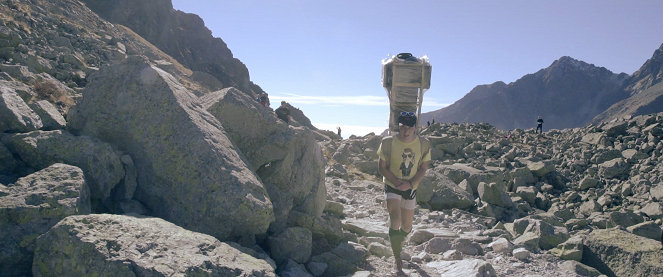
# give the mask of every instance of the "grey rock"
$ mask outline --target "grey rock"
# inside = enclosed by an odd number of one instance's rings
[[[129,214],[146,215],[149,213],[147,209],[143,204],[138,201],[134,200],[124,200],[119,202],[119,206],[118,211],[121,214]]]
[[[308,272],[305,266],[296,262],[292,260],[288,260],[288,261],[284,267],[284,268],[279,274],[280,277],[313,277],[313,275]]]
[[[326,206],[325,207],[324,212],[330,213],[338,215],[343,215],[343,212],[344,208],[343,204],[336,202],[327,200],[326,202]]]
[[[94,215],[74,216],[67,217],[38,239],[33,266],[33,273],[36,277],[49,276],[73,276],[86,274],[101,275],[111,272],[115,276],[171,276],[193,274],[227,276],[228,272],[240,276],[277,276],[268,262],[250,256],[211,236],[186,230],[176,225],[157,218],[103,214]]]
[[[36,94],[33,89],[33,88],[22,82],[14,81],[0,81],[0,86],[8,87],[8,88],[12,89],[23,99],[25,103],[29,103]],[[33,74],[28,72],[24,66],[0,64],[0,71],[10,68],[10,72],[15,69],[16,71],[25,73],[30,75],[33,80],[35,78]],[[23,79],[23,82],[30,83],[30,81],[26,79]],[[7,74],[7,71],[2,73]]]
[[[39,129],[43,127],[43,124],[40,118],[25,102],[14,89],[6,86],[2,83],[0,83],[0,132],[27,132]]]
[[[442,258],[445,260],[463,260],[463,254],[459,251],[454,249],[446,251],[442,254]]]
[[[353,273],[357,270],[357,266],[355,264],[351,263],[340,257],[329,252],[327,252],[320,255],[314,256],[311,259],[312,262],[318,263],[322,263],[327,264],[327,267],[323,273],[318,276],[327,277],[334,277],[341,276]]]
[[[582,191],[586,190],[590,188],[596,187],[599,181],[595,179],[589,177],[585,177],[580,181],[578,189]]]
[[[308,270],[315,276],[318,277],[322,275],[324,273],[328,266],[326,263],[316,262],[309,262],[307,265]]]
[[[606,276],[601,273],[601,272],[594,268],[581,263],[578,261],[574,260],[570,260],[560,264],[559,267],[561,269],[573,272],[581,276],[588,276],[593,277]]]
[[[136,189],[137,185],[137,171],[135,165],[131,156],[127,155],[122,155],[119,160],[122,162],[125,173],[125,175],[122,182],[118,185],[116,195],[117,193],[116,199],[124,200],[128,200],[132,199]]]
[[[393,255],[392,249],[389,247],[377,242],[373,242],[368,245],[368,249],[371,254],[380,257],[388,257]]]
[[[271,256],[277,264],[281,264],[287,262],[288,260],[292,260],[298,263],[304,263],[308,262],[311,256],[312,239],[312,235],[311,231],[305,228],[297,227],[286,228],[282,233],[270,237],[268,241],[271,253]]]
[[[435,254],[440,254],[452,249],[452,244],[455,238],[435,237],[434,238],[429,240],[425,245],[424,250],[426,253]]]
[[[470,195],[474,195],[474,192],[472,188],[467,180],[468,179],[465,179],[458,184],[458,185],[461,189],[465,191]]]
[[[538,251],[539,248],[540,250],[539,244],[540,236],[536,234],[531,232],[528,232],[523,234],[514,240],[513,243],[515,248],[524,248],[528,250],[533,252]]]
[[[599,165],[599,172],[603,177],[607,179],[618,178],[623,177],[624,174],[628,173],[629,167],[628,163],[625,162],[623,158],[618,158],[605,162]]]
[[[538,236],[539,236],[539,246],[541,249],[548,250],[555,247],[569,239],[570,236],[567,231],[565,227],[559,227],[551,225],[544,221],[540,220],[536,220],[525,229],[525,233],[531,232]]]
[[[642,153],[635,149],[629,149],[622,151],[622,157],[628,160],[640,160],[645,159],[649,157],[650,156],[645,153]]]
[[[600,211],[602,207],[594,200],[590,200],[590,201],[585,202],[579,207],[578,212],[578,213],[587,217],[591,215],[594,212]]]
[[[343,229],[345,226],[339,219],[332,217],[317,217],[292,210],[288,216],[288,226],[302,227],[307,229],[317,236],[318,235],[325,238],[330,243],[338,243],[344,236]]]
[[[458,184],[466,179],[472,188],[476,193],[479,182],[484,182],[488,183],[495,182],[502,182],[504,179],[504,173],[499,168],[493,167],[486,167],[485,170],[474,168],[466,164],[457,163],[452,165],[445,165],[437,166],[435,169],[451,179],[454,183]]]
[[[466,255],[478,255],[483,254],[483,249],[479,243],[472,241],[474,240],[463,238],[457,238],[453,240],[451,244],[451,248],[456,250]]]
[[[419,245],[430,240],[431,239],[436,236],[433,233],[426,229],[417,229],[412,232],[408,239],[408,242],[415,245]]]
[[[139,173],[135,199],[143,203],[156,215],[190,230],[209,234],[223,240],[233,236],[264,233],[274,219],[273,206],[263,185],[254,172],[249,169],[248,163],[225,133],[219,121],[200,106],[197,98],[185,88],[171,75],[148,63],[144,57],[134,56],[116,65],[102,68],[98,73],[92,75],[86,87],[82,101],[69,111],[69,128],[81,134],[100,138],[116,146],[132,157]]]
[[[497,275],[491,264],[485,261],[478,259],[466,259],[468,260],[452,261],[438,261],[427,263],[426,266],[433,269],[440,276],[457,276],[480,277],[492,277]]]
[[[595,154],[590,160],[593,164],[601,164],[612,159],[621,158],[623,153],[618,150],[604,150]]]
[[[524,200],[530,204],[534,204],[536,199],[536,196],[539,190],[535,187],[518,187],[516,191],[516,194],[520,196]]]
[[[585,237],[582,263],[595,268],[603,272],[610,272],[616,276],[659,276],[663,275],[663,265],[660,261],[663,254],[661,243],[655,241],[647,238],[641,237],[619,229],[607,229],[595,230]],[[610,251],[611,255],[604,255]],[[638,259],[633,259],[633,257],[638,257]]]
[[[351,263],[355,263],[363,260],[369,256],[370,254],[369,250],[362,245],[357,243],[351,242],[342,242],[335,248],[330,252],[335,255],[342,258],[347,261]]]
[[[662,204],[657,202],[653,202],[648,204],[640,210],[640,211],[644,213],[648,216],[653,219],[663,219],[663,206]]]
[[[604,134],[608,137],[617,137],[617,136],[625,134],[628,124],[629,123],[624,121],[622,122],[615,122],[609,123],[604,126],[603,125]]]
[[[378,175],[379,173],[378,161],[369,160],[367,161],[361,161],[353,163],[353,166],[363,173],[365,173],[373,175]]]
[[[487,184],[483,182],[479,183],[477,191],[481,200],[490,204],[496,205],[502,207],[508,208],[514,206],[510,198],[506,193],[506,189],[502,183],[491,183]]]
[[[419,185],[417,192],[417,202],[428,202],[432,209],[436,210],[451,209],[455,208],[460,209],[466,209],[473,206],[474,204],[472,195],[468,193],[458,186],[450,179],[439,172],[435,170],[428,170]]]
[[[62,115],[58,111],[51,103],[45,100],[42,100],[32,103],[29,105],[36,114],[41,118],[43,125],[42,130],[49,130],[66,129],[66,121]]]
[[[0,143],[0,174],[12,174],[18,163],[9,150],[3,145],[5,144]]]
[[[16,276],[29,275],[32,264],[35,247],[35,240],[64,218],[71,215],[89,214],[91,209],[88,186],[87,188],[82,169],[69,165],[61,164],[54,164],[49,167],[17,180],[17,182],[7,187],[5,192],[0,194],[0,226],[2,230],[0,234],[0,244],[3,248],[0,252],[0,272],[9,276]]]
[[[663,201],[663,184],[660,185],[656,186],[655,186],[651,188],[649,192],[650,194],[654,199],[659,201]]]
[[[492,248],[494,252],[506,254],[511,254],[514,248],[513,249],[513,244],[510,242],[505,238],[500,238],[488,244],[488,247]]]
[[[620,211],[616,212],[611,212],[607,215],[615,226],[618,225],[624,227],[628,227],[644,222],[644,218],[640,215],[629,211]]]
[[[314,133],[307,128],[290,126],[284,123],[271,114],[271,110],[267,109],[243,92],[231,87],[202,96],[200,102],[203,108],[218,119],[231,140],[236,144],[260,177],[263,183],[271,183],[275,185],[281,197],[292,198],[293,209],[316,216],[320,216],[325,206],[326,189],[324,185],[324,174],[325,162],[320,147],[316,142]],[[277,217],[275,224],[279,224],[286,219]],[[286,206],[286,211],[275,211],[276,214],[289,212]]]
[[[568,260],[581,261],[583,253],[583,241],[582,237],[576,236],[571,238],[565,242],[558,245],[554,248],[550,250],[552,254],[559,257],[564,260]]]
[[[659,225],[652,221],[647,221],[627,227],[628,231],[636,235],[656,240],[660,240],[662,237],[662,231]]]
[[[55,163],[64,163],[80,167],[89,179],[89,187],[92,199],[102,200],[108,199],[114,186],[120,182],[125,173],[119,157],[115,153],[110,145],[98,139],[85,136],[75,136],[63,130],[55,130],[53,131],[35,131],[27,133],[17,134],[3,137],[3,141],[12,151],[16,153],[30,166],[37,169],[45,168]]]
[[[516,248],[518,249],[514,249],[512,253],[513,257],[520,260],[526,260],[531,256],[531,252],[524,248]]]
[[[551,172],[555,171],[555,169],[554,164],[548,161],[542,161],[538,162],[534,162],[527,165],[527,166],[535,177],[543,177],[550,173]]]

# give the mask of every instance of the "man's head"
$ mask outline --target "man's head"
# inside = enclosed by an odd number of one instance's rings
[[[406,140],[414,136],[414,132],[416,129],[416,125],[417,119],[416,114],[415,116],[413,112],[402,112],[398,118],[399,128],[399,134],[401,137],[401,139],[406,139]]]
[[[398,118],[399,127],[403,125],[410,127],[414,127],[416,125],[417,119],[416,115],[412,112],[401,112],[401,113]]]
[[[287,104],[286,101],[282,101],[281,103],[281,107],[286,107]]]

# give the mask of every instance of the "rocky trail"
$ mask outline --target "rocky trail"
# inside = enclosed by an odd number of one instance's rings
[[[246,67],[235,58],[222,40],[214,38],[198,16],[175,11],[169,1],[35,0],[0,0],[0,276],[245,276],[286,277],[391,276],[394,262],[388,238],[385,199],[376,153],[383,136],[371,134],[344,140],[332,132],[316,130],[302,111],[290,106],[294,120],[287,124],[275,118],[273,110],[254,101],[263,90],[251,82]],[[596,125],[534,134],[533,129],[506,132],[488,124],[437,123],[420,131],[431,143],[431,165],[418,189],[413,233],[407,239],[402,256],[407,276],[663,276],[661,232],[663,217],[663,113],[621,118]]]
[[[404,249],[408,276],[644,276],[660,274],[661,270],[655,263],[642,267],[613,260],[597,263],[591,257],[590,251],[601,256],[605,248],[593,244],[595,240],[605,243],[599,235],[599,230],[623,243],[614,246],[632,256],[660,257],[661,241],[660,185],[661,155],[660,127],[663,117],[659,114],[614,122],[610,124],[565,130],[556,130],[540,135],[528,130],[514,130],[509,140],[506,133],[485,124],[436,124],[421,133],[433,142],[433,163],[422,183],[415,213],[414,229]],[[388,220],[382,183],[375,164],[367,164],[366,160],[375,161],[379,136],[368,135],[347,140],[322,143],[329,159],[326,182],[329,197],[326,211],[343,217],[344,228],[353,233],[352,240],[367,248],[371,254],[363,268],[376,276],[387,276],[394,265],[387,233]],[[637,250],[632,240],[639,241],[657,249],[655,253]]]

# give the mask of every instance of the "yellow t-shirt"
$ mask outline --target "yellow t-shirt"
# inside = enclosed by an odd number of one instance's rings
[[[408,180],[412,179],[416,174],[421,162],[431,161],[430,151],[424,154],[423,159],[420,159],[421,151],[421,145],[419,137],[412,142],[408,143],[404,143],[397,138],[395,135],[392,140],[391,152],[389,161],[382,151],[382,146],[381,144],[377,152],[381,160],[388,161],[389,165],[389,170],[396,175],[399,179]],[[395,185],[390,182],[385,178],[383,178],[384,182],[388,185],[395,188]],[[412,184],[414,189],[417,189],[418,183],[416,184]]]

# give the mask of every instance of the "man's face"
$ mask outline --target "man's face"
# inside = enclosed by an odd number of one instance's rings
[[[399,132],[401,133],[404,138],[408,138],[414,135],[414,133],[416,129],[416,127],[412,126],[412,127],[402,124],[400,124],[399,128]]]

